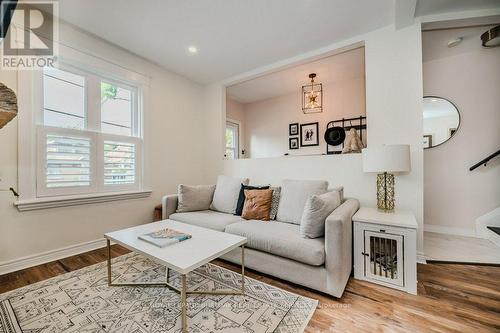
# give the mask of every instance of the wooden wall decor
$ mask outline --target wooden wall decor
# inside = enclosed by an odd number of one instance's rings
[[[15,94],[11,89],[4,85],[5,84],[0,83],[0,129],[2,128],[16,116],[18,111],[17,108],[17,98]]]

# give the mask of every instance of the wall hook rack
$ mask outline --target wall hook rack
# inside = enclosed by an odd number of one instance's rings
[[[327,129],[332,127],[337,126],[344,128],[345,132],[347,132],[352,128],[359,132],[360,139],[363,140],[363,135],[367,136],[366,135],[367,127],[366,120],[366,116],[358,116],[360,117],[348,118],[344,118],[337,120],[330,121],[327,125]],[[338,147],[336,146],[330,146],[328,143],[326,146],[326,154],[340,154],[342,151],[330,149],[332,147]],[[344,143],[342,143],[342,148],[344,148]],[[352,125],[353,120],[355,125]],[[358,122],[358,124],[355,123]]]

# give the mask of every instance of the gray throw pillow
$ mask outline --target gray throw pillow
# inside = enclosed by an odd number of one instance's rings
[[[235,214],[240,190],[242,184],[247,186],[249,182],[248,178],[237,178],[226,176],[218,176],[217,182],[212,203],[209,208],[212,210],[230,214]]]
[[[321,195],[313,195],[309,197],[304,208],[300,226],[300,233],[303,238],[314,238],[323,237],[325,232],[325,220],[341,203],[340,192],[336,191],[328,192]]]
[[[281,187],[271,187],[272,191],[273,190],[271,207],[270,216],[270,220],[275,220],[277,215],[280,197],[281,189]]]
[[[208,210],[213,199],[215,189],[215,185],[199,185],[193,186],[180,184],[178,187],[178,203],[177,212],[188,212],[193,211]]]

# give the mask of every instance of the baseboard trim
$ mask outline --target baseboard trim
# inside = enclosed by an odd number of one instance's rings
[[[64,258],[78,254],[94,250],[106,246],[106,240],[103,238],[66,247],[48,251],[42,253],[24,257],[0,263],[0,275],[20,270]]]
[[[417,253],[417,263],[423,264],[427,264],[427,261],[424,253],[419,251]]]
[[[477,237],[475,230],[473,229],[458,228],[452,227],[442,226],[438,225],[424,224],[424,231],[427,232],[432,232],[436,233],[453,235],[471,237]]]

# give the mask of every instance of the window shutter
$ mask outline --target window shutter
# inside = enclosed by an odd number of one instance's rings
[[[91,153],[91,142],[90,138],[73,137],[68,135],[64,135],[46,134],[46,170],[45,179],[47,188],[91,186],[91,171],[90,167]]]
[[[133,143],[128,143],[104,140],[104,186],[115,185],[119,185],[136,184],[136,145]]]
[[[96,190],[96,177],[95,166],[96,146],[97,134],[85,131],[43,126],[41,125],[37,127],[38,132],[37,177],[37,197],[92,193]]]

